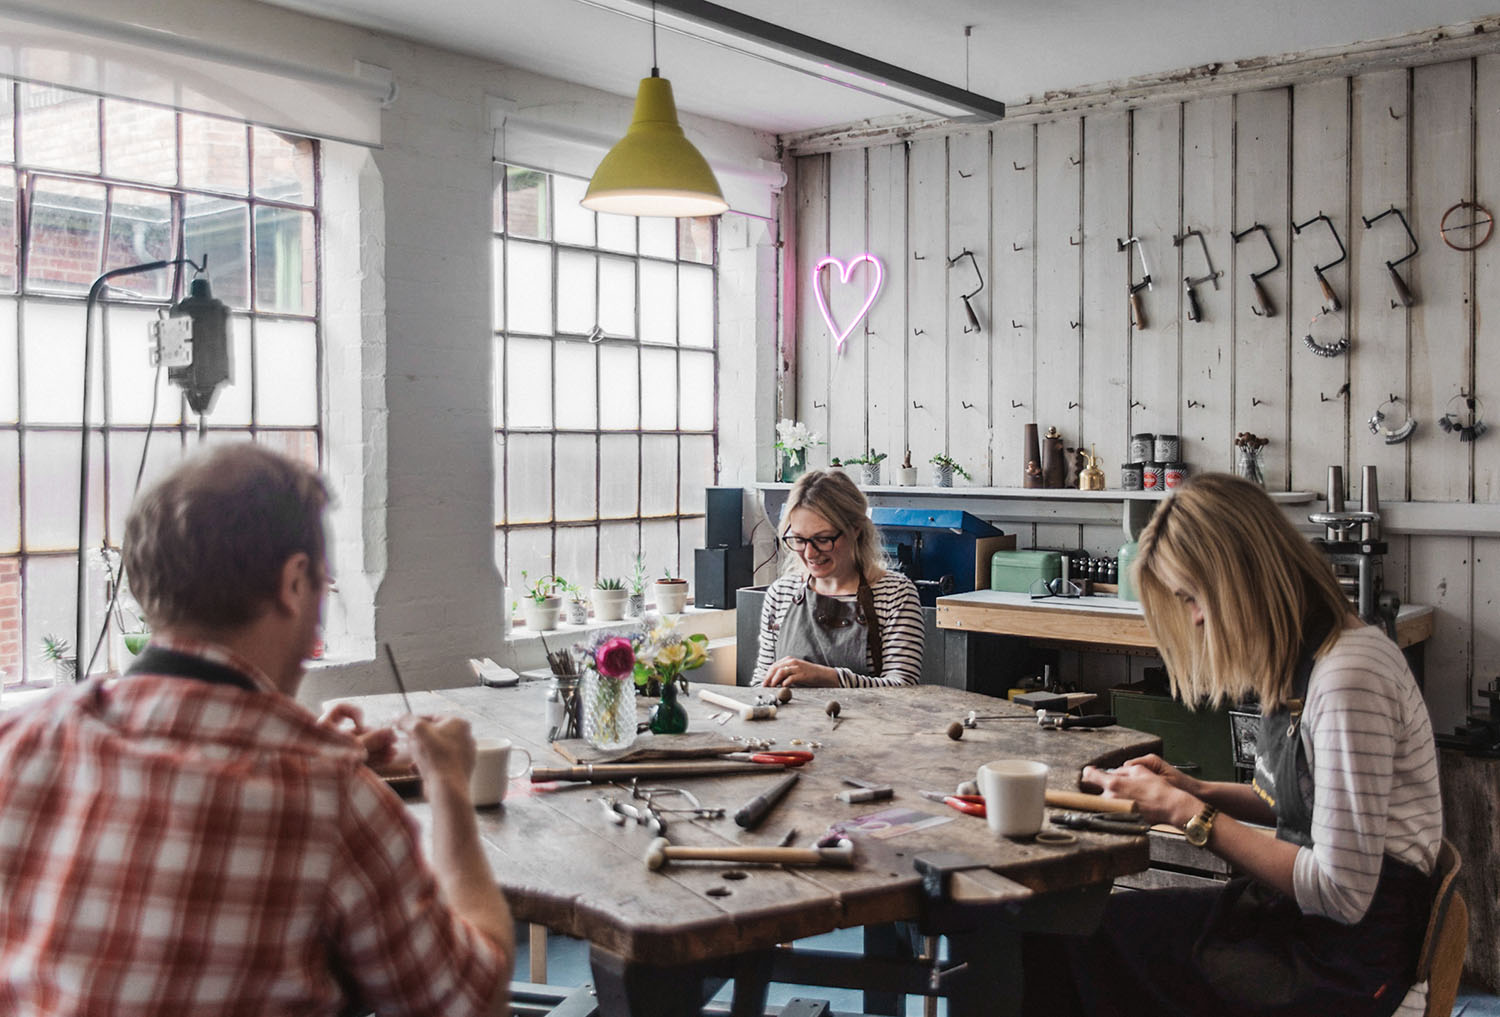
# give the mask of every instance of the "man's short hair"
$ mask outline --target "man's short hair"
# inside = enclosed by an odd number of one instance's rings
[[[230,628],[253,621],[277,594],[283,565],[298,552],[309,555],[312,575],[321,580],[325,566],[325,537],[322,518],[329,496],[322,479],[306,466],[263,447],[247,442],[220,446],[189,459],[135,501],[126,524],[122,553],[129,587],[152,627],[195,625],[210,628]]]

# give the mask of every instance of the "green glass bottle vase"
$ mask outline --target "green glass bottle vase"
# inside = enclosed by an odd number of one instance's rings
[[[651,710],[649,717],[649,728],[654,734],[665,735],[686,733],[688,726],[688,717],[685,709],[677,699],[679,688],[676,681],[670,681],[662,685],[660,702]]]

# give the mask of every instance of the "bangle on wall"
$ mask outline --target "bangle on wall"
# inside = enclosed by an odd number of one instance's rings
[[[1399,444],[1408,440],[1417,428],[1417,422],[1408,411],[1395,423],[1388,423],[1395,419],[1396,408],[1404,402],[1393,394],[1388,400],[1379,405],[1367,422],[1371,432],[1382,437],[1387,445]]]

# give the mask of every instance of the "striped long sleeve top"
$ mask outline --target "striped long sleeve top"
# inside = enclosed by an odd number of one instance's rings
[[[924,626],[916,587],[905,575],[887,570],[871,587],[882,644],[882,673],[872,674],[873,664],[867,654],[865,674],[846,668],[837,668],[840,687],[902,686],[919,684],[922,667],[924,643]],[[762,685],[771,665],[780,658],[777,648],[778,636],[783,620],[798,591],[806,581],[802,576],[787,576],[773,582],[767,591],[761,614],[758,654],[751,685]]]

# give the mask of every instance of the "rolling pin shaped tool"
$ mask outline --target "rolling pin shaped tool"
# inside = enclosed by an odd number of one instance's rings
[[[734,820],[739,827],[749,830],[756,827],[780,799],[784,797],[797,782],[799,774],[792,771],[780,779],[769,789],[751,799],[734,814]]]
[[[697,692],[700,700],[731,711],[741,720],[759,720],[774,719],[778,707],[769,704],[756,705],[746,704],[724,695],[701,688]]]
[[[1142,278],[1140,282],[1129,285],[1129,300],[1132,312],[1134,328],[1143,329],[1148,326],[1140,294],[1142,290],[1152,290],[1152,276],[1144,246],[1138,237],[1131,236],[1124,239],[1117,239],[1117,250],[1128,253],[1130,245],[1135,245],[1141,264]]]

